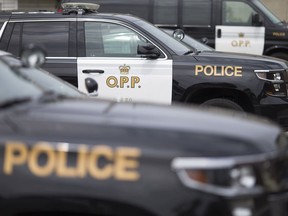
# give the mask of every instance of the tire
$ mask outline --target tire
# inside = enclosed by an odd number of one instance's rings
[[[241,106],[234,102],[230,100],[226,99],[218,98],[214,98],[216,99],[211,99],[206,101],[199,106],[211,106],[216,107],[223,108],[235,111],[244,112],[244,110]]]
[[[274,57],[286,60],[287,62],[288,60],[288,54],[281,52],[277,52],[279,53],[275,53],[271,54],[271,57]]]

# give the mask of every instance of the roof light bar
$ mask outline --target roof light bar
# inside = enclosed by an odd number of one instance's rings
[[[79,2],[67,2],[63,1],[61,4],[62,8],[65,10],[82,10],[93,11],[97,11],[100,7],[100,5],[98,4],[93,3]]]

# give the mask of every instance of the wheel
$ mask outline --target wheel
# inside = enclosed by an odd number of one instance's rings
[[[274,53],[270,55],[273,57],[274,57],[286,60],[287,62],[288,60],[288,54],[281,52],[277,52],[279,53]]]
[[[214,98],[216,99],[212,99],[208,100],[201,104],[201,106],[212,106],[222,108],[229,109],[231,110],[244,112],[243,108],[241,106],[234,102],[230,100],[226,99],[218,98]]]

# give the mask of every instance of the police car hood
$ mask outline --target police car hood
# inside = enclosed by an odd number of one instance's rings
[[[254,68],[260,68],[267,67],[275,69],[282,68],[287,68],[288,66],[287,62],[284,60],[276,58],[260,55],[243,54],[239,53],[218,52],[216,51],[205,51],[192,55],[200,62],[202,62],[206,60],[209,61],[215,65],[215,64],[224,65],[241,65]]]
[[[214,109],[208,108],[206,110],[189,107],[178,106],[165,106],[146,104],[116,103],[98,100],[66,100],[61,102],[35,104],[31,107],[13,111],[9,116],[9,120],[19,133],[19,136],[30,137],[33,139],[37,137],[42,140],[57,141],[73,143],[81,143],[85,142],[100,143],[121,143],[125,145],[138,145],[142,147],[154,149],[158,148],[164,151],[173,152],[182,155],[213,156],[258,154],[260,153],[278,151],[278,147],[276,141],[281,131],[278,127],[264,120],[244,114],[237,115],[234,113],[229,114],[220,109]]]

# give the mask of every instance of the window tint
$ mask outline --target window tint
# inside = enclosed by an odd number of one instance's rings
[[[183,25],[189,26],[190,25],[203,25],[207,26],[210,25],[211,21],[211,16],[212,10],[211,12],[212,5],[211,0],[183,0],[183,18],[182,16],[183,21]]]
[[[177,18],[178,10],[177,12],[178,1],[172,0],[156,0],[158,1],[154,1],[154,18],[153,23],[157,24],[166,25],[177,25]]]
[[[223,14],[222,15],[222,24],[227,25],[238,25],[243,26],[241,25],[248,26],[252,26],[252,17],[254,13],[256,13],[252,7],[246,3],[239,1],[224,1],[222,7]]]
[[[86,56],[91,57],[95,56],[100,57],[104,56],[113,57],[139,57],[137,54],[137,46],[148,42],[145,39],[127,27],[116,24],[108,23],[86,22],[85,25],[85,38],[86,52]]]
[[[35,43],[42,45],[45,49],[47,53],[47,56],[54,57],[67,57],[68,55],[69,32],[69,22],[32,22],[30,23],[24,23],[23,28],[22,47],[28,44]]]
[[[21,55],[20,54],[20,48],[19,50],[20,41],[21,25],[22,24],[16,23],[18,24],[15,24],[13,31],[11,35],[11,37],[8,48],[8,52],[9,52],[17,56]]]

